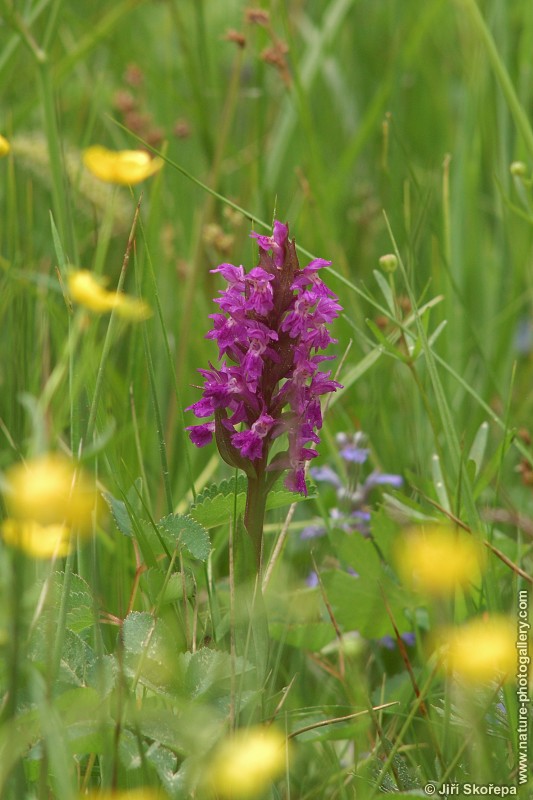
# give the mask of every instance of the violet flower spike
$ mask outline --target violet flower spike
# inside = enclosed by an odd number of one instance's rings
[[[196,446],[202,447],[209,443],[214,435],[221,456],[229,465],[242,469],[248,477],[248,492],[244,523],[255,545],[258,568],[261,561],[263,521],[267,494],[277,478],[288,469],[284,484],[292,490],[306,494],[305,467],[317,454],[315,447],[320,441],[317,432],[323,424],[319,398],[342,387],[330,377],[332,372],[319,370],[320,362],[334,358],[320,353],[335,341],[327,328],[342,309],[335,294],[325,285],[319,275],[320,270],[332,262],[316,258],[301,270],[294,241],[289,239],[289,226],[275,220],[272,236],[252,233],[259,246],[259,264],[247,272],[240,266],[224,263],[211,272],[221,274],[227,285],[215,300],[219,310],[210,315],[214,325],[206,337],[218,343],[220,365],[200,372],[204,378],[203,397],[188,408],[200,419],[213,418],[200,424],[187,427],[190,437]],[[269,459],[272,442],[286,434],[288,447]]]

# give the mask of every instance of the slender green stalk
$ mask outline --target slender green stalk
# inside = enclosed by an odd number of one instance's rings
[[[533,131],[527,115],[519,99],[511,79],[497,48],[492,35],[479,9],[476,0],[456,0],[459,6],[466,11],[483,43],[495,75],[499,83],[517,128],[521,135],[530,157],[533,158]]]
[[[172,490],[171,486],[163,424],[157,394],[157,389],[153,363],[150,350],[150,345],[145,323],[143,325],[143,338],[151,392],[152,402],[155,418],[158,440],[164,490],[166,499],[167,513],[172,514],[174,509]]]
[[[0,710],[0,731],[5,730],[14,725],[21,700],[20,696],[26,675],[24,667],[24,624],[23,601],[25,592],[26,574],[26,561],[23,555],[15,551],[11,557],[10,616],[9,643],[7,671],[7,695],[4,700],[3,706]],[[8,772],[7,782],[11,787],[12,791],[11,798],[22,797],[24,793],[24,780],[23,765],[17,757],[10,766]]]
[[[196,498],[196,492],[190,454],[189,441],[185,431],[186,425],[184,413],[184,405],[181,398],[181,392],[175,367],[173,358],[171,352],[168,334],[163,315],[158,287],[153,262],[149,250],[146,248],[146,254],[158,318],[165,348],[166,361],[172,380],[174,391],[175,401],[178,412],[179,425],[185,457],[190,488],[193,500]],[[146,238],[142,220],[140,222],[142,235],[146,244]]]
[[[68,194],[68,187],[66,182],[61,149],[61,137],[57,117],[55,95],[51,78],[48,61],[44,59],[37,62],[40,93],[43,107],[46,136],[49,154],[52,183],[52,193],[54,213],[61,238],[75,263],[78,259],[74,233],[71,222],[67,200]]]
[[[427,367],[431,383],[435,396],[438,411],[446,438],[451,458],[451,470],[450,479],[453,485],[458,485],[460,480],[462,459],[461,450],[452,415],[437,370],[433,352],[429,344],[426,332],[418,314],[415,318],[418,335],[422,343],[422,347],[425,354]],[[463,484],[465,509],[469,523],[474,529],[479,529],[481,525],[478,512],[474,500],[471,485],[467,476],[463,473]],[[417,304],[404,265],[390,226],[387,219],[387,224],[397,257],[399,266],[403,276],[412,308],[416,310]]]
[[[86,434],[86,442],[89,443],[93,436],[95,430],[97,413],[102,390],[106,364],[110,353],[117,322],[114,310],[111,313],[105,339],[103,345],[100,363],[97,374],[96,383],[90,410]],[[131,252],[133,246],[136,227],[140,211],[141,197],[138,202],[128,240],[117,287],[117,292],[120,292],[123,286]]]
[[[266,507],[266,503],[268,491],[266,485],[264,474],[259,472],[257,478],[253,478],[249,477],[244,520],[245,527],[253,543],[256,562],[257,571],[261,572],[262,562],[263,538],[264,519]]]
[[[52,181],[52,192],[54,215],[57,220],[60,235],[75,259],[75,239],[69,218],[67,200],[67,188],[65,183],[61,150],[61,138],[58,123],[55,102],[55,94],[50,74],[49,62],[46,50],[38,45],[24,20],[16,10],[4,0],[2,4],[7,20],[18,33],[26,46],[34,61],[37,72],[39,91],[43,112],[45,131],[50,162],[50,169]]]
[[[191,334],[192,322],[195,307],[194,298],[201,273],[204,246],[203,237],[204,226],[210,221],[213,213],[214,201],[219,194],[213,191],[208,193],[202,211],[199,223],[195,250],[192,260],[191,269],[183,304],[183,312],[179,335],[180,350],[182,355],[187,352]],[[214,188],[218,186],[220,181],[220,169],[231,126],[235,113],[241,76],[242,58],[242,51],[238,50],[232,66],[232,71],[225,102],[221,117],[216,146],[208,180],[208,184]],[[177,375],[177,382],[181,387],[186,359],[182,357],[178,360]]]

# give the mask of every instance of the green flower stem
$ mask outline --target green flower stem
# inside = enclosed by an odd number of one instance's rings
[[[257,478],[249,478],[244,519],[244,523],[247,531],[253,543],[255,556],[257,573],[261,572],[262,558],[263,530],[267,496],[268,492],[265,479],[264,472],[258,470]]]

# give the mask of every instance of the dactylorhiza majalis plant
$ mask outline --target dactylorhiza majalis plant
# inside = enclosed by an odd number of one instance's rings
[[[203,397],[188,408],[199,418],[213,418],[206,422],[188,427],[192,441],[198,448],[209,444],[214,436],[221,457],[231,466],[243,470],[249,479],[244,524],[254,544],[258,569],[261,563],[263,526],[267,495],[277,479],[286,471],[285,486],[293,491],[306,494],[305,464],[318,454],[314,447],[320,440],[317,432],[322,426],[320,397],[343,387],[318,367],[321,363],[335,357],[318,353],[333,343],[328,327],[342,309],[336,296],[319,277],[319,270],[332,263],[316,258],[301,270],[294,241],[289,239],[289,226],[275,220],[272,237],[252,233],[260,248],[259,264],[246,273],[243,267],[225,263],[211,271],[221,275],[228,284],[215,301],[221,311],[210,315],[214,328],[206,335],[218,344],[220,364],[199,372],[204,376]],[[284,434],[288,440],[287,450],[279,450],[269,459],[273,445]]]

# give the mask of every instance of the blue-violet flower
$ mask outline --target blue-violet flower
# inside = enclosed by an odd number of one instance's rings
[[[310,474],[315,481],[327,483],[335,487],[337,498],[342,508],[331,508],[329,513],[331,525],[350,533],[357,531],[366,537],[371,535],[370,527],[371,515],[368,503],[371,492],[377,486],[387,486],[399,489],[403,483],[402,477],[395,474],[382,473],[376,470],[372,471],[363,481],[345,482],[331,466],[311,467]],[[346,463],[348,468],[352,468],[359,479],[359,468],[367,462],[370,451],[366,444],[366,437],[361,431],[354,434],[338,433],[336,439],[340,455]],[[304,540],[324,536],[328,531],[323,524],[311,524],[302,530],[300,537]]]

